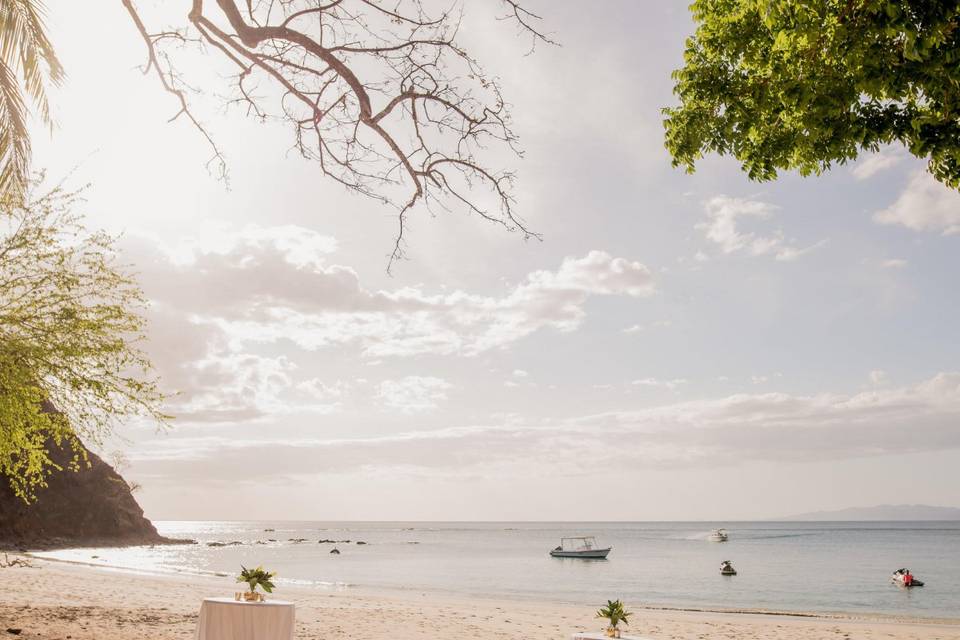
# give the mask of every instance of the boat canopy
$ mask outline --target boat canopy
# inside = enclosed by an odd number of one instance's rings
[[[561,549],[565,551],[581,551],[594,549],[598,548],[595,536],[582,536],[580,537],[565,537],[561,538]]]

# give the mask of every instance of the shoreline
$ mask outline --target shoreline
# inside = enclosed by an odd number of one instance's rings
[[[172,574],[141,574],[105,567],[27,557],[35,566],[0,569],[0,577],[18,588],[4,590],[0,600],[0,629],[18,629],[33,640],[143,640],[177,640],[193,636],[200,604],[205,597],[230,596],[239,588],[231,577]],[[469,640],[528,639],[532,634],[544,639],[565,640],[577,631],[601,629],[593,604],[571,605],[438,594],[418,589],[387,593],[368,589],[330,590],[304,586],[281,586],[271,597],[296,604],[296,640],[421,640],[452,636]],[[719,613],[640,608],[628,605],[635,612],[627,633],[662,640],[689,640],[693,638],[736,638],[740,640],[800,640],[854,638],[858,640],[960,640],[960,624],[928,621],[834,619],[771,614]]]
[[[113,538],[92,538],[84,541],[88,544],[77,545],[76,542],[53,539],[33,542],[26,544],[7,540],[0,542],[0,553],[19,554],[92,548],[124,548],[150,546],[170,546],[199,544],[197,540],[172,538],[161,536],[155,539],[138,539],[133,541]]]
[[[938,629],[942,628],[952,630],[956,635],[944,636],[960,640],[960,618],[927,617],[869,612],[844,612],[781,610],[636,604],[629,607],[640,615],[731,620],[746,620],[778,622],[801,621],[819,624],[828,623]],[[304,600],[334,598],[413,603],[428,597],[434,603],[453,605],[467,602],[500,610],[519,606],[539,609],[593,611],[595,603],[587,604],[514,595],[467,594],[421,587],[394,588],[353,585],[288,583],[279,585],[277,599],[284,599],[283,593]],[[219,589],[227,596],[240,587],[233,586],[230,574],[182,570],[160,571],[113,566],[107,564],[37,556],[31,552],[11,555],[27,559],[39,569],[46,569],[59,574],[58,567],[75,574],[107,574],[126,577],[147,583],[175,583]]]

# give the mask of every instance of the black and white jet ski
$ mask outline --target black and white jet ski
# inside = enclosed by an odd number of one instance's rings
[[[891,578],[891,582],[897,585],[905,588],[920,587],[924,587],[924,582],[914,577],[909,570],[910,569],[902,568],[894,572]]]

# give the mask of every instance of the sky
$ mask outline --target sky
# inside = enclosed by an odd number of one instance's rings
[[[185,69],[200,92],[191,103],[228,159],[229,186],[208,171],[206,142],[182,118],[168,123],[179,107],[141,68],[146,52],[121,4],[50,1],[49,29],[69,77],[55,97],[56,130],[35,130],[34,163],[51,178],[87,188],[83,210],[89,227],[121,234],[119,244],[151,301],[147,346],[177,418],[167,431],[132,421],[102,448],[123,450],[129,462],[123,475],[143,485],[136,498],[153,519],[481,520],[623,520],[750,519],[869,504],[914,503],[960,506],[960,346],[955,278],[960,266],[960,195],[937,184],[903,148],[891,147],[815,178],[786,174],[774,183],[751,183],[731,158],[706,157],[692,176],[672,167],[663,143],[660,108],[675,104],[670,78],[693,26],[684,1],[609,1],[588,12],[575,2],[529,2],[561,47],[537,47],[469,0],[464,9],[462,40],[503,88],[525,156],[494,158],[517,172],[516,211],[543,240],[525,240],[462,210],[412,212],[406,233],[406,259],[386,270],[396,231],[395,211],[346,191],[293,151],[290,126],[259,122],[224,104],[225,82],[209,55],[182,52]],[[183,19],[158,1],[137,2],[158,23]]]

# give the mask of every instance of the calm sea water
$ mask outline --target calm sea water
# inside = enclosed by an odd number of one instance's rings
[[[960,618],[960,522],[820,523],[751,522],[731,523],[448,523],[195,522],[156,522],[162,535],[197,539],[198,545],[169,547],[56,551],[40,555],[146,571],[236,575],[240,565],[262,565],[279,573],[279,583],[310,585],[328,589],[372,588],[446,592],[474,596],[521,598],[594,605],[608,598],[621,598],[632,605],[790,611],[901,614],[920,617]],[[565,535],[593,535],[614,549],[605,562],[550,558],[548,552]],[[909,591],[889,584],[891,572],[908,566],[927,586]],[[730,542],[713,544],[706,539],[711,529],[722,526],[730,531]],[[740,574],[732,578],[719,576],[720,561],[730,559]],[[328,553],[334,545],[317,543],[319,539],[352,540],[338,545],[340,556]],[[207,542],[243,542],[240,546],[210,547]],[[232,581],[225,577],[225,591],[233,590]]]

